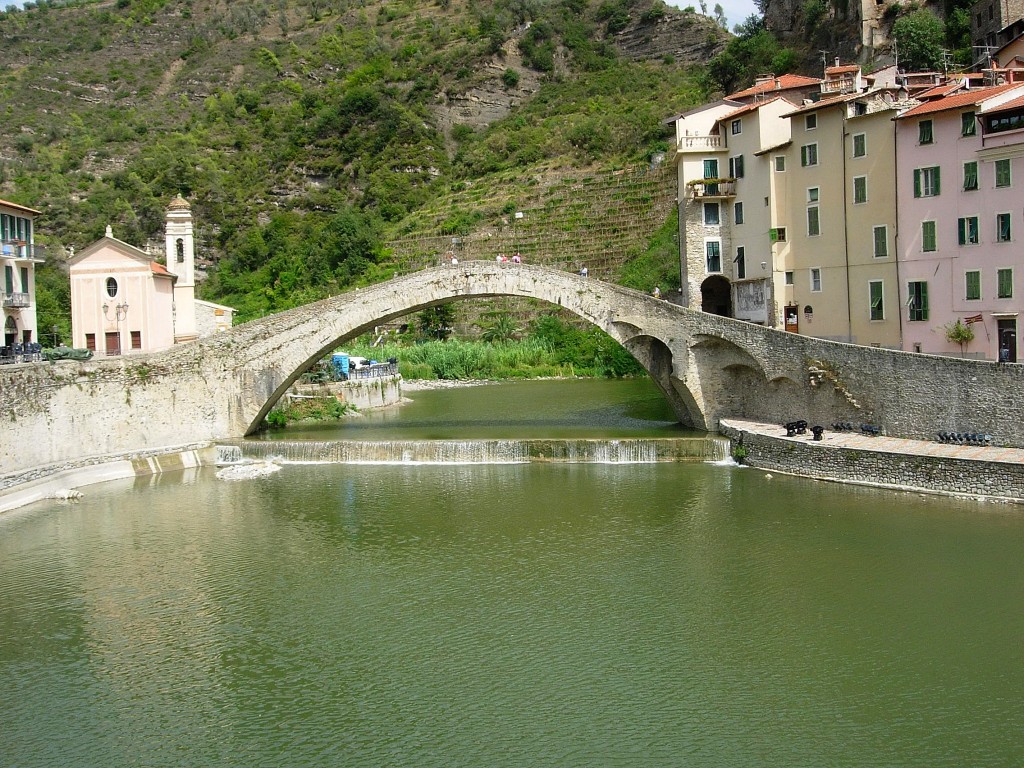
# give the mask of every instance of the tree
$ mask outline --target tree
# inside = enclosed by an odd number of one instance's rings
[[[446,340],[450,335],[453,329],[455,310],[453,303],[448,302],[423,310],[419,316],[419,327],[423,336],[429,339]]]
[[[963,323],[959,317],[955,322],[943,326],[947,341],[960,345],[961,354],[963,354],[965,348],[975,337],[974,331],[970,326]]]
[[[512,316],[506,313],[497,314],[497,315],[487,323],[481,326],[483,329],[481,336],[481,340],[491,343],[499,343],[515,340],[522,329],[517,326]]]
[[[900,18],[893,24],[893,35],[901,64],[905,70],[935,70],[942,66],[942,48],[945,37],[945,30],[941,21],[932,13],[924,8]]]
[[[721,4],[716,3],[713,9],[715,20],[722,28],[728,30],[728,21],[725,15],[724,10]]]

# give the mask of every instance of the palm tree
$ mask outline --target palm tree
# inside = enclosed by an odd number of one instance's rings
[[[504,313],[495,316],[488,324],[480,326],[484,329],[481,334],[481,339],[486,342],[493,343],[500,343],[515,340],[522,329],[517,326],[511,315]]]

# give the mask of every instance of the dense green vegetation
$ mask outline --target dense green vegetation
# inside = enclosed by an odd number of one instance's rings
[[[499,183],[510,192],[553,167],[620,166],[667,148],[672,137],[663,117],[704,100],[707,86],[696,68],[668,60],[625,59],[611,35],[632,25],[653,24],[670,11],[661,0],[467,0],[401,0],[372,8],[357,0],[118,0],[114,2],[36,2],[29,10],[0,12],[0,31],[11,66],[0,73],[0,91],[7,120],[0,123],[0,148],[9,159],[0,163],[0,195],[44,211],[37,237],[54,255],[93,242],[109,223],[118,238],[136,245],[159,240],[165,206],[179,192],[189,199],[196,215],[201,255],[211,262],[200,296],[237,307],[240,321],[300,304],[392,274],[384,244],[392,234],[416,232],[405,220],[427,203],[448,197],[458,209],[458,195]],[[481,89],[510,94],[507,116],[462,122],[447,104]],[[41,326],[68,326],[66,296],[59,291],[56,260],[40,273]],[[473,227],[470,206],[456,228]],[[709,41],[722,32],[707,18]]]
[[[496,341],[468,341],[453,339],[446,341],[427,341],[420,337],[374,347],[370,341],[348,346],[347,351],[354,355],[381,360],[397,357],[402,377],[409,379],[499,379],[573,376],[598,377],[618,377],[644,375],[643,369],[628,352],[601,330],[590,326],[582,328],[563,321],[553,315],[545,315],[533,323],[525,338]]]

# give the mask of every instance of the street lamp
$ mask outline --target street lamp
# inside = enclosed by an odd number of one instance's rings
[[[53,347],[56,348],[59,344],[59,326],[55,324],[52,326],[51,330],[53,337]]]
[[[129,306],[126,301],[125,303],[119,303],[114,306],[115,314],[115,321],[119,323],[125,319],[129,308]],[[105,319],[110,320],[108,313],[110,306],[106,303],[102,304],[102,309]]]

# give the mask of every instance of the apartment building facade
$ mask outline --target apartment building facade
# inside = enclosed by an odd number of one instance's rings
[[[900,347],[896,256],[893,239],[896,231],[895,152],[895,118],[900,94],[888,88],[865,92],[855,85],[850,92],[809,104],[784,115],[792,124],[792,142],[777,159],[777,194],[788,201],[788,211],[779,210],[774,239],[789,245],[776,261],[783,276],[783,325],[786,329],[826,339],[893,348]]]
[[[42,249],[36,246],[34,238],[34,222],[40,211],[0,199],[0,266],[3,272],[3,347],[9,348],[39,341],[37,323],[35,280],[35,268],[46,260]]]
[[[1024,308],[1024,213],[1024,85],[1009,84],[987,88],[966,90],[921,104],[901,114],[897,121],[897,151],[900,192],[898,217],[904,350],[935,354],[954,354],[1014,362],[1019,359],[1018,316]],[[974,330],[974,340],[962,346],[947,331],[958,321]]]

